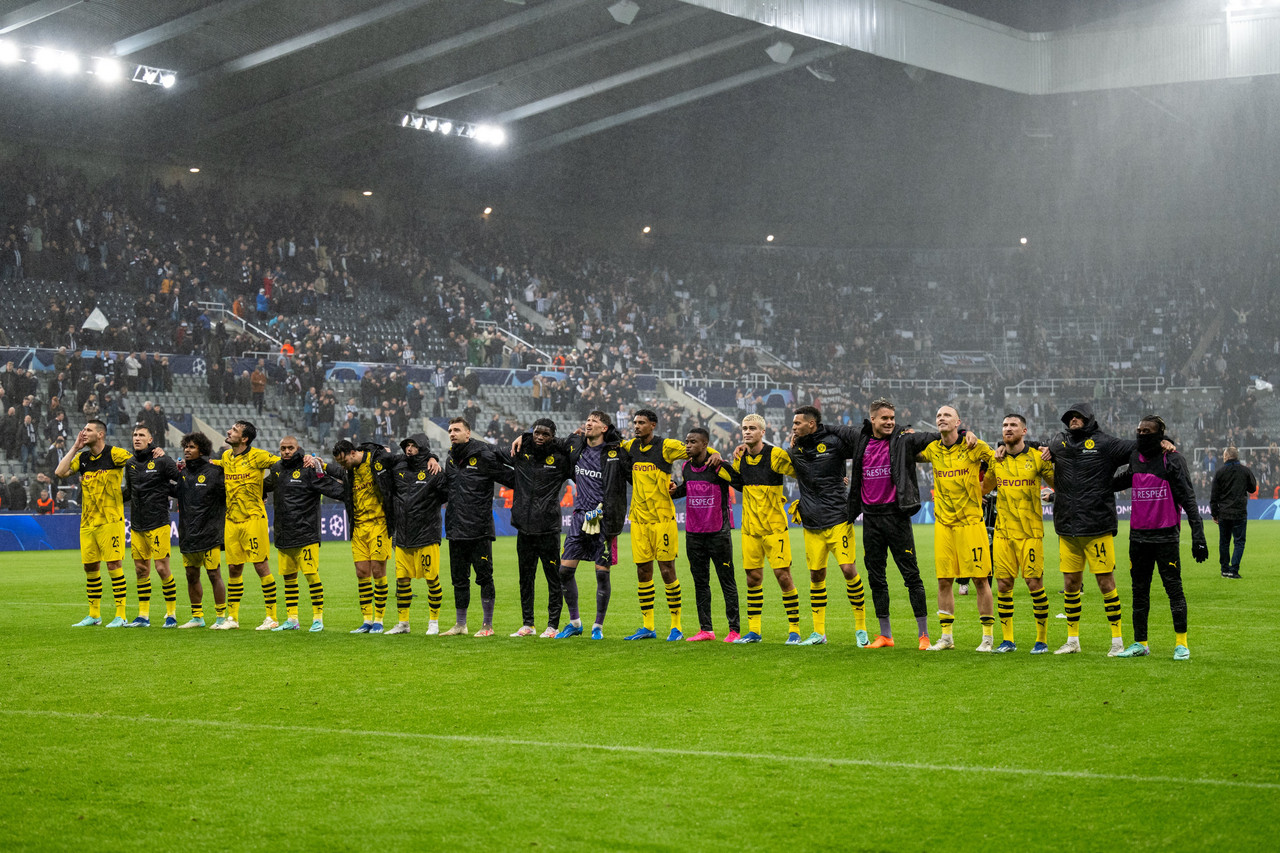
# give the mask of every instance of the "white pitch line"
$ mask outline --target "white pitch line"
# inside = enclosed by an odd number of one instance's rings
[[[1257,782],[1225,779],[1152,776],[991,766],[953,765],[846,758],[670,748],[630,745],[542,741],[504,737],[456,735],[228,721],[64,712],[44,710],[0,709],[0,714],[75,720],[149,724],[160,723],[255,731],[265,731],[309,735],[333,735],[359,737],[380,737],[466,744],[494,745],[565,751],[582,750],[652,756],[656,755],[849,767],[862,767],[933,772],[945,771],[977,774],[998,773],[1007,775],[1159,784],[1220,786],[1264,790],[1280,790],[1280,782]]]

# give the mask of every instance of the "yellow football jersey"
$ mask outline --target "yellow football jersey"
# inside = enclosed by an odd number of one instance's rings
[[[372,469],[372,455],[366,451],[363,459],[353,470],[352,492],[354,508],[354,525],[365,525],[381,519],[385,520],[385,513],[379,493],[375,488]]]
[[[986,475],[984,485],[988,491],[993,488],[997,490],[997,515],[995,531],[1007,539],[1015,540],[1043,538],[1044,532],[1040,493],[1042,486],[1053,486],[1053,463],[1042,460],[1039,450],[1028,447],[1016,455],[1008,454],[993,463]]]
[[[133,456],[128,450],[106,444],[102,452],[96,456],[87,448],[74,456],[70,464],[71,473],[81,473],[81,528],[88,528],[123,521],[123,504],[122,483],[124,466]]]
[[[760,453],[756,455],[745,453],[733,464],[733,468],[742,477],[742,533],[748,536],[766,536],[784,533],[788,528],[783,476],[796,476],[787,451],[766,443]]]
[[[250,447],[247,451],[235,455],[231,450],[225,451],[220,459],[210,460],[223,468],[226,493],[226,522],[230,524],[240,524],[252,519],[267,517],[262,488],[265,470],[280,461],[280,457],[259,448]]]
[[[620,443],[621,448],[630,454],[632,462],[632,492],[630,518],[632,524],[656,524],[675,520],[675,510],[670,494],[671,473],[674,461],[689,458],[684,443],[674,439],[655,439],[648,445],[640,445],[637,439],[626,439]]]
[[[955,526],[982,522],[982,466],[984,461],[989,467],[995,456],[987,444],[979,440],[970,448],[962,438],[949,448],[940,439],[932,442],[921,452],[918,459],[932,464],[934,475],[934,504],[935,522]]]

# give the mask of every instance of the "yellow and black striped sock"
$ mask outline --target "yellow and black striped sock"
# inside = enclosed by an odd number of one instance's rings
[[[323,621],[324,601],[324,590],[323,585],[317,573],[306,574],[309,587],[309,598],[312,609],[312,617],[314,621]]]
[[[799,634],[799,593],[798,588],[793,587],[792,589],[783,592],[782,599],[789,626],[789,632]]]
[[[150,602],[152,590],[152,583],[150,577],[137,582],[138,610],[139,617],[149,619],[150,613]]]
[[[1067,632],[1068,638],[1079,638],[1079,625],[1081,610],[1081,593],[1066,591],[1064,595],[1064,611],[1067,621]]]
[[[428,593],[429,619],[434,620],[438,620],[443,597],[442,588],[438,578],[428,579]]]
[[[996,599],[1003,640],[1009,642],[1014,642],[1014,629],[1013,622],[1015,607],[1012,593],[1003,593],[997,592]]]
[[[681,591],[681,586],[678,579],[665,585],[666,598],[671,618],[671,628],[674,630],[682,630],[681,617],[682,598]]]
[[[272,574],[260,577],[266,612],[266,616],[276,622],[278,613],[277,606],[277,584]]]
[[[386,577],[374,578],[374,620],[377,624],[383,622],[386,605],[388,597],[389,585]]]
[[[853,611],[855,622],[855,630],[866,631],[865,592],[863,582],[860,575],[856,575],[852,580],[846,580],[846,587],[847,597]]]
[[[373,583],[372,578],[358,578],[358,595],[359,605],[362,616],[364,622],[373,622]]]
[[[748,631],[761,635],[763,602],[764,598],[763,585],[749,586],[747,588],[747,613]]]
[[[396,587],[396,596],[398,615],[398,621],[407,623],[410,619],[410,613],[413,596],[410,578],[397,578]]]
[[[638,595],[643,627],[651,631],[654,630],[655,622],[653,610],[655,597],[655,583],[651,580],[646,582],[640,582],[638,586]]]
[[[1117,638],[1122,637],[1122,607],[1118,590],[1114,589],[1103,594],[1104,606],[1104,611],[1110,624],[1112,637]]]
[[[244,589],[243,576],[236,578],[230,578],[227,582],[226,586],[227,592],[227,613],[230,619],[238,621],[240,605]]]
[[[126,617],[127,584],[123,569],[108,570],[111,581],[116,617],[122,619]]]
[[[202,603],[193,603],[191,606],[191,615],[193,619],[198,618],[203,619],[203,608]]]
[[[980,623],[982,627],[982,632],[984,637],[993,637],[995,618],[994,616],[986,615],[979,615]]]
[[[825,613],[827,601],[826,585],[825,581],[811,581],[810,588],[810,600],[813,622],[813,629],[814,633],[825,635]]]
[[[228,611],[228,604],[218,605],[215,600],[215,614],[217,618],[226,618]]]
[[[300,590],[297,574],[283,575],[285,606],[287,618],[297,621],[298,617]]]
[[[940,633],[944,635],[951,635],[953,631],[954,615],[948,612],[939,610],[938,613],[940,628]]]
[[[86,593],[88,601],[90,618],[100,618],[101,612],[101,600],[103,589],[103,583],[100,571],[86,573]]]
[[[1047,632],[1049,605],[1047,592],[1042,588],[1031,592],[1033,607],[1033,613],[1036,623],[1036,642],[1047,643]]]
[[[162,594],[165,601],[166,617],[176,617],[177,584],[174,575],[170,574],[168,578],[162,579]]]

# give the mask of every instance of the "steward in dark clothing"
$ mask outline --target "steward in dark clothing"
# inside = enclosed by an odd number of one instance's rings
[[[331,464],[325,464],[322,472],[303,465],[304,453],[300,447],[291,458],[280,460],[271,467],[263,482],[264,492],[273,492],[273,527],[275,544],[278,550],[295,549],[318,544],[321,539],[321,504],[324,496],[341,501],[347,492],[342,469]]]
[[[1163,422],[1159,421],[1159,432],[1138,433],[1138,447],[1130,455],[1127,471],[1114,477],[1114,491],[1131,489],[1130,556],[1133,597],[1132,614],[1135,642],[1144,648],[1126,650],[1129,656],[1145,655],[1152,577],[1157,569],[1169,599],[1174,630],[1180,645],[1184,645],[1187,631],[1187,605],[1180,572],[1180,541],[1181,513],[1185,512],[1192,534],[1192,553],[1197,563],[1208,559],[1208,549],[1193,487],[1183,459],[1177,452],[1164,452],[1160,445],[1163,435]],[[1155,422],[1144,420],[1141,425],[1155,429]]]
[[[1215,474],[1212,482],[1210,500],[1210,514],[1219,528],[1219,550],[1220,568],[1223,578],[1240,579],[1239,571],[1246,539],[1249,495],[1258,489],[1254,474],[1236,458],[1227,458]],[[1225,455],[1232,454],[1230,448]]]
[[[517,530],[517,553],[523,627],[531,633],[535,623],[534,604],[536,575],[540,563],[548,588],[548,613],[547,628],[553,633],[559,626],[563,600],[559,577],[561,516],[559,501],[566,481],[572,474],[570,453],[554,443],[555,424],[546,418],[534,423],[534,432],[524,434],[521,439],[521,450],[513,454],[499,447],[498,454],[514,469],[514,493],[512,507],[512,524]]]
[[[1081,403],[1067,410],[1061,418],[1065,426],[1077,415],[1083,419],[1084,427],[1074,430],[1068,429],[1056,435],[1048,444],[1054,466],[1054,527],[1059,536],[1085,537],[1114,536],[1118,532],[1117,512],[1111,480],[1117,468],[1125,464],[1136,447],[1136,441],[1116,438],[1102,431],[1095,419],[1092,408],[1088,403]]]
[[[149,446],[143,450],[134,452],[133,458],[125,464],[124,485],[125,500],[130,501],[130,528],[137,533],[165,528],[166,537],[170,523],[169,503],[173,486],[182,476],[176,461],[171,457],[153,458],[154,446]]]
[[[489,443],[471,438],[469,427],[463,431],[465,439],[451,445],[444,465],[448,486],[448,502],[445,512],[445,530],[449,543],[451,579],[455,595],[456,629],[466,625],[466,611],[469,606],[471,571],[475,570],[475,582],[480,589],[484,618],[481,632],[492,631],[492,615],[495,598],[492,562],[492,541],[495,536],[492,499],[495,482],[512,487],[514,473]],[[456,428],[464,426],[465,422],[450,423],[451,437]]]

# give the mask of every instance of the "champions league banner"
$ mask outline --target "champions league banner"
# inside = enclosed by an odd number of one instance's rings
[[[79,549],[79,514],[42,515],[0,514],[0,551],[70,550]],[[344,508],[336,503],[325,503],[321,511],[322,541],[340,541],[349,539]],[[1249,500],[1249,519],[1255,521],[1270,521],[1280,519],[1280,500]],[[494,501],[495,533],[499,536],[513,536],[517,533],[512,526],[510,509],[503,507],[499,501]],[[933,524],[933,502],[926,502],[912,521],[918,524]],[[177,514],[173,513],[170,525],[171,544],[177,557]],[[1118,501],[1118,515],[1121,520],[1128,520],[1130,513],[1129,503]],[[676,501],[677,524],[683,529],[684,519],[684,500]],[[741,506],[735,503],[733,510],[735,531],[741,527]],[[566,531],[570,525],[571,508],[562,508],[562,526]],[[1200,510],[1204,519],[1208,520],[1208,505],[1201,505]],[[1045,520],[1052,520],[1051,505],[1045,507]]]

